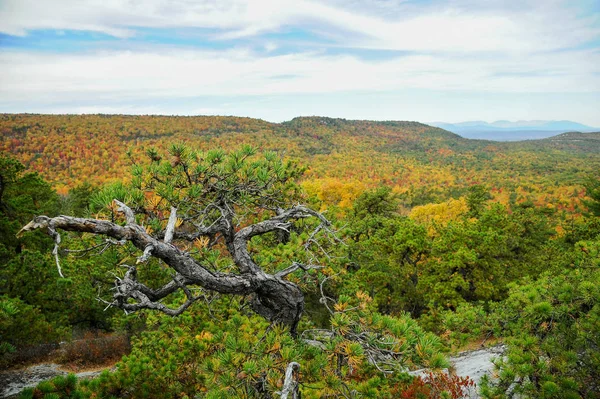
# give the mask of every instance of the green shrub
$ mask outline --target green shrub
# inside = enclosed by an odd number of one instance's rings
[[[600,398],[600,352],[597,347],[600,342],[600,271],[596,268],[576,268],[557,275],[546,274],[536,281],[528,281],[521,285],[512,284],[509,298],[493,308],[501,329],[498,334],[506,337],[508,348],[504,359],[498,359],[499,379],[493,382],[488,380],[482,385],[484,397],[491,398],[509,397],[508,391],[526,398]]]
[[[78,381],[77,378],[74,374],[70,374],[67,376],[58,376],[50,380],[41,382],[34,388],[28,388],[22,391],[19,396],[19,399],[36,399],[40,398],[47,399],[81,399],[89,397],[77,388]]]

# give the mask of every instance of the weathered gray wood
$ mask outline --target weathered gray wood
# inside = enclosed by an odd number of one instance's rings
[[[175,229],[175,227],[177,220],[177,210],[175,207],[171,207],[171,210],[166,230],[165,235],[164,241],[165,243],[169,243],[172,241]]]
[[[296,362],[290,362],[287,367],[286,371],[283,385],[282,390],[280,394],[282,399],[300,399],[300,393],[298,387],[298,381],[296,381],[294,377],[294,373],[298,371],[300,367],[300,364]]]
[[[220,293],[249,296],[252,310],[271,321],[282,323],[290,327],[290,331],[294,335],[304,308],[304,295],[297,285],[283,278],[297,269],[306,270],[319,267],[314,265],[305,265],[295,262],[289,267],[273,275],[265,272],[254,261],[248,250],[248,242],[252,237],[280,230],[289,230],[294,220],[316,216],[321,222],[321,226],[329,226],[329,222],[321,214],[301,205],[280,212],[271,218],[245,227],[234,233],[232,221],[233,213],[227,209],[221,209],[222,217],[215,221],[209,226],[198,226],[197,232],[178,235],[175,231],[178,210],[172,208],[164,239],[160,240],[160,234],[153,236],[137,223],[133,210],[123,203],[115,200],[119,211],[125,215],[126,224],[122,225],[105,220],[82,218],[61,215],[53,218],[38,215],[18,233],[38,229],[44,230],[56,239],[55,255],[58,263],[58,245],[61,239],[56,230],[83,232],[107,236],[120,241],[129,241],[143,253],[138,259],[138,263],[147,261],[151,256],[160,259],[175,271],[175,279],[159,289],[152,289],[137,280],[135,267],[130,265],[125,277],[116,281],[113,301],[107,304],[117,306],[128,312],[143,309],[155,309],[171,315],[178,315],[198,299],[192,296],[188,286],[192,285]],[[203,236],[214,236],[216,233],[221,235],[239,272],[238,274],[214,271],[171,243],[174,238],[193,239]],[[172,309],[157,301],[182,288],[188,299],[179,309]]]

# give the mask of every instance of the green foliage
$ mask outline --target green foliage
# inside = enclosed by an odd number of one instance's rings
[[[397,313],[408,310],[417,317],[425,307],[423,296],[419,286],[420,268],[419,262],[430,251],[431,243],[427,236],[426,229],[408,218],[400,216],[392,211],[398,207],[388,189],[381,189],[371,193],[366,193],[357,200],[349,221],[349,227],[345,233],[351,238],[348,249],[351,265],[350,269],[358,269],[352,273],[354,283],[346,288],[350,291],[361,288],[374,298],[379,310],[388,313]]]
[[[79,217],[87,216],[90,208],[90,200],[94,193],[98,191],[98,188],[93,185],[90,182],[86,181],[81,184],[69,190],[68,194],[65,199],[62,205],[62,213]]]
[[[297,187],[294,182],[302,173],[302,169],[298,168],[290,162],[284,162],[275,152],[266,152],[257,158],[257,149],[248,145],[243,146],[238,150],[227,153],[222,150],[194,151],[181,144],[173,144],[169,150],[170,160],[156,160],[156,149],[149,154],[151,163],[147,169],[134,167],[132,185],[135,191],[129,193],[130,198],[138,203],[143,199],[141,192],[151,191],[185,213],[195,209],[204,209],[207,205],[216,203],[233,204],[240,206],[280,207],[284,208],[296,199]]]
[[[57,201],[58,197],[49,184],[44,181],[37,173],[26,173],[23,165],[15,159],[0,153],[0,211],[6,216],[23,221],[28,217],[39,211],[50,214],[57,211]]]
[[[66,332],[64,328],[60,329],[49,323],[39,309],[27,304],[16,298],[10,298],[6,296],[0,296],[0,365],[5,365],[11,362],[11,354],[15,352],[17,348],[55,340],[66,337]]]
[[[17,307],[18,315],[14,316],[3,311],[1,331],[3,354],[25,347],[69,338],[71,326],[109,329],[113,311],[104,312],[104,306],[96,300],[100,282],[110,283],[111,279],[107,272],[115,263],[115,251],[108,250],[93,259],[64,257],[61,253],[63,271],[67,278],[59,278],[53,257],[50,253],[53,245],[51,238],[40,231],[17,238],[16,233],[36,215],[44,214],[52,216],[62,211],[84,214],[91,188],[88,184],[73,190],[71,197],[59,198],[49,185],[36,174],[26,173],[23,166],[12,158],[0,157],[0,179],[3,183],[0,207],[0,292],[3,304]],[[63,234],[63,246],[85,254],[84,249],[98,244],[93,240],[76,236],[71,239],[68,234]],[[3,362],[11,357],[3,356]]]
[[[81,390],[101,397],[124,396],[162,398],[182,396],[205,398],[257,398],[272,397],[282,386],[285,369],[290,362],[295,361],[301,364],[299,377],[303,398],[337,397],[344,395],[367,398],[395,398],[411,385],[413,378],[403,373],[404,367],[447,367],[438,337],[424,331],[407,315],[395,318],[374,313],[369,310],[370,297],[360,292],[356,297],[338,303],[331,321],[331,330],[305,330],[300,336],[313,340],[294,339],[277,325],[268,325],[261,317],[245,315],[236,310],[236,301],[213,301],[210,309],[196,307],[178,318],[170,318],[156,314],[149,315],[150,328],[136,339],[131,353],[118,364],[116,373],[103,373],[97,380],[81,381]],[[370,362],[374,347],[380,347],[390,353],[400,354],[380,360],[382,367],[395,369],[396,373],[385,376]],[[461,389],[461,382],[442,383],[443,391]],[[364,337],[364,342],[356,341],[357,336]]]
[[[598,241],[577,244],[579,249],[590,248],[588,252],[583,252],[578,262],[579,267],[557,273],[544,273],[538,280],[527,279],[519,283],[511,283],[508,297],[502,302],[489,304],[487,310],[479,305],[462,305],[454,312],[446,312],[444,325],[448,330],[451,338],[461,343],[471,338],[489,335],[502,338],[509,347],[503,358],[497,359],[499,380],[485,380],[482,385],[483,398],[508,398],[515,394],[525,398],[600,398],[600,359],[597,345],[600,341],[600,279]]]
[[[498,321],[495,314],[490,314],[485,303],[463,303],[459,305],[455,311],[444,311],[441,317],[446,340],[454,347],[462,347],[471,342],[483,338],[488,338],[494,334],[500,337],[500,331],[496,327]]]
[[[325,288],[326,296],[338,298],[331,317],[315,294],[318,272],[296,272],[288,277],[307,293],[307,318],[302,323],[303,337],[321,341],[323,345],[309,345],[239,308],[237,301],[207,295],[211,310],[196,306],[178,319],[149,315],[150,328],[136,338],[133,352],[119,363],[117,372],[92,381],[81,381],[78,390],[63,381],[44,383],[24,397],[68,397],[65,386],[83,397],[198,397],[202,398],[269,397],[279,390],[288,361],[299,361],[303,397],[365,397],[370,398],[457,397],[469,383],[436,374],[418,380],[400,372],[385,377],[369,360],[369,347],[390,348],[402,354],[387,366],[397,371],[405,367],[445,367],[440,340],[420,327],[405,311],[431,330],[443,332],[448,343],[458,347],[489,336],[508,343],[507,357],[499,362],[499,380],[483,383],[485,397],[505,397],[512,393],[527,397],[598,397],[599,293],[600,214],[597,172],[600,161],[583,135],[536,143],[489,143],[469,141],[418,123],[349,121],[329,118],[301,118],[279,125],[243,118],[198,118],[4,115],[0,119],[0,147],[18,155],[28,168],[46,174],[66,197],[60,199],[48,184],[13,159],[0,156],[0,351],[6,355],[21,345],[64,336],[64,326],[78,325],[135,330],[146,323],[144,313],[130,319],[107,312],[95,298],[101,286],[112,283],[108,271],[121,261],[135,263],[135,253],[128,244],[90,257],[61,257],[67,279],[59,279],[49,251],[54,243],[40,232],[17,239],[14,233],[35,214],[95,214],[116,220],[120,217],[112,201],[115,197],[145,212],[137,218],[151,232],[163,231],[172,205],[178,207],[180,233],[194,229],[188,221],[216,199],[241,211],[237,227],[262,219],[266,215],[250,211],[256,205],[275,210],[297,201],[301,194],[294,181],[304,170],[280,160],[273,151],[260,158],[254,146],[286,154],[311,166],[302,184],[343,230],[348,247],[325,246],[331,257],[324,272],[336,283]],[[286,266],[309,236],[293,229],[290,234],[255,237],[249,245],[257,263],[270,272]],[[221,249],[199,241],[188,249],[216,270],[230,270],[231,264]],[[172,278],[157,262],[148,262],[137,273],[154,288]],[[79,251],[104,248],[101,239],[63,234],[63,246]],[[132,181],[122,181],[123,166],[134,160]],[[421,218],[405,216],[414,205],[422,205]],[[128,156],[118,153],[124,141],[133,145]],[[220,210],[213,208],[206,221],[218,219]],[[324,336],[310,331],[315,326],[328,328]],[[584,190],[576,183],[591,171]],[[47,135],[60,132],[63,140],[46,140]],[[98,188],[81,182],[93,176]],[[580,203],[586,206],[590,217],[582,217]],[[190,151],[184,142],[202,150]],[[216,146],[229,150],[206,150]]]
[[[589,176],[585,183],[586,194],[588,198],[587,200],[584,200],[584,203],[587,207],[590,214],[595,216],[600,217],[600,178],[596,176]]]
[[[488,190],[485,186],[481,185],[476,185],[469,187],[468,192],[466,199],[469,210],[469,216],[474,217],[478,217],[482,211],[486,202],[492,198]]]
[[[23,165],[11,158],[0,155],[0,307],[0,362],[5,363],[10,361],[10,354],[20,347],[32,345],[65,336],[65,330],[58,324],[50,322],[40,307],[44,302],[41,298],[32,299],[43,291],[37,282],[47,281],[45,274],[36,272],[36,267],[44,265],[48,258],[41,255],[39,251],[48,251],[50,240],[42,234],[36,234],[23,238],[16,238],[16,232],[37,213],[55,213],[58,209],[58,197],[48,184],[35,173],[26,173]],[[16,273],[16,269],[21,269],[24,273]]]
[[[50,240],[42,234],[35,234],[23,239],[18,239],[15,235],[24,224],[31,220],[34,215],[42,213],[53,215],[58,211],[58,197],[49,184],[42,180],[38,173],[26,173],[23,165],[14,159],[0,153],[0,256],[0,265],[4,265],[6,261],[20,253],[25,246],[36,249],[47,250]]]
[[[494,204],[488,209],[483,211],[478,219],[465,219],[459,220],[439,229],[433,241],[430,258],[423,266],[422,284],[433,291],[429,296],[429,308],[455,309],[460,303],[480,301],[499,300],[505,297],[508,283],[516,280],[521,277],[538,273],[542,267],[547,268],[538,261],[548,255],[546,243],[550,233],[546,220],[543,216],[532,211],[515,212],[511,213],[502,205]]]
[[[351,278],[344,284],[347,290],[363,289],[373,297],[380,311],[387,313],[409,312],[416,317],[422,316],[425,325],[437,330],[439,311],[445,309],[455,309],[462,304],[480,301],[497,301],[506,297],[508,284],[524,276],[536,274],[554,263],[549,260],[563,249],[548,241],[551,233],[546,214],[539,209],[518,207],[511,211],[496,202],[483,209],[483,202],[471,203],[472,210],[447,221],[434,221],[417,222],[411,218],[401,216],[394,211],[398,206],[389,190],[380,189],[373,192],[367,192],[357,200],[349,218],[345,234],[351,239],[348,249]],[[473,195],[482,200],[488,197],[477,185]]]
[[[89,396],[80,391],[77,386],[78,381],[74,374],[70,374],[66,376],[58,376],[48,381],[45,381],[39,384],[34,388],[28,388],[21,392],[18,398],[21,399],[34,399],[38,398],[47,399],[79,399],[88,398]]]

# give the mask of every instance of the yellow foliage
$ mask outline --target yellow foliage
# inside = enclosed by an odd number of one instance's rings
[[[417,206],[412,209],[409,215],[410,218],[420,223],[429,225],[429,233],[432,234],[433,230],[433,224],[444,226],[453,221],[466,214],[468,210],[466,199],[462,197],[458,199],[454,199],[438,204],[429,204],[421,206]]]
[[[147,194],[147,200],[148,206],[152,209],[157,210],[162,200],[162,197],[153,193],[149,193],[151,194]]]
[[[372,302],[373,299],[366,293],[360,290],[356,292],[356,297],[359,299],[361,307],[362,308],[366,307],[366,304]]]
[[[211,332],[207,331],[203,331],[202,333],[195,336],[196,339],[199,340],[208,340],[212,339],[213,335]]]
[[[303,182],[302,186],[308,194],[317,198],[322,202],[321,212],[325,210],[330,206],[334,205],[344,209],[348,209],[352,208],[353,203],[358,196],[365,191],[367,186],[363,183],[355,180],[343,181],[336,178],[322,178]]]
[[[338,312],[342,312],[346,310],[348,308],[348,304],[343,302],[339,303],[334,304],[334,310]]]
[[[279,351],[280,351],[281,347],[281,343],[276,341],[267,352],[268,353],[275,353]]]
[[[211,240],[207,237],[201,237],[194,240],[194,246],[198,249],[200,250],[206,248],[210,241]]]

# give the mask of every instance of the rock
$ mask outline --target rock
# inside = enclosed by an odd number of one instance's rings
[[[66,375],[66,372],[59,370],[59,365],[55,364],[42,364],[40,365],[32,366],[26,369],[4,371],[0,373],[0,398],[7,398],[16,395],[24,389],[24,388],[36,386],[39,382],[50,379],[59,375]]]
[[[494,369],[494,366],[491,360],[502,355],[506,349],[504,345],[500,345],[492,347],[473,351],[463,352],[454,357],[450,358],[450,361],[454,367],[455,374],[459,376],[469,376],[477,385],[484,374],[487,374],[491,375]]]
[[[507,348],[503,345],[471,351],[465,351],[449,359],[455,374],[462,377],[470,377],[476,384],[474,388],[471,388],[465,397],[474,399],[479,397],[477,392],[478,386],[482,376],[486,374],[493,375],[494,368],[493,359],[502,355]],[[410,375],[417,376],[425,376],[429,369],[420,369],[409,372]],[[444,372],[448,372],[447,368]]]
[[[493,375],[494,367],[492,360],[502,355],[507,348],[503,345],[499,345],[493,347],[472,351],[463,352],[454,357],[450,358],[455,374],[462,377],[468,376],[475,382],[476,386],[471,389],[467,397],[470,398],[479,398],[477,391],[480,380],[483,375]]]
[[[23,369],[3,371],[0,372],[0,399],[15,397],[25,388],[34,387],[39,383],[43,381],[48,380],[60,375],[67,375],[68,373],[60,369],[58,364],[51,363],[49,364],[42,364],[33,366]],[[77,378],[93,378],[101,374],[103,370],[91,371],[76,373]]]

